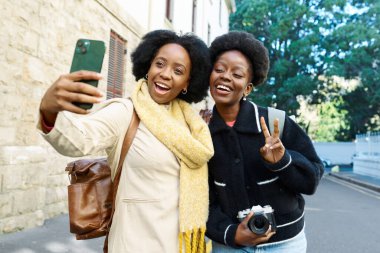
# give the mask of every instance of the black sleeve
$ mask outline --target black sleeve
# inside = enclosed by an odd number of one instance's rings
[[[282,139],[281,139],[286,151],[284,157],[278,162],[274,164],[271,164],[264,162],[267,168],[277,173],[281,181],[286,187],[295,192],[309,195],[314,193],[324,172],[324,168],[322,163],[316,152],[310,139],[307,135],[298,125],[298,124],[288,117],[286,117],[285,122]]]

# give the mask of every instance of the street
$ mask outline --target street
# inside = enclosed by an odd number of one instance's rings
[[[380,223],[380,194],[357,186],[335,178],[326,174],[321,181],[316,193],[311,196],[305,196],[306,202],[306,233],[308,240],[308,253],[347,253],[354,252],[367,253],[380,252],[380,232],[378,226]],[[5,235],[0,235],[0,252],[13,253],[101,253],[104,237],[91,240],[78,241],[69,233],[68,220],[68,215],[62,215],[46,221],[44,226],[26,230],[22,232]]]
[[[380,194],[345,182],[326,175],[321,181],[316,193],[311,196],[305,196],[306,202],[306,233],[308,240],[308,253],[341,253],[354,252],[367,253],[380,252],[380,233],[379,229],[380,219]]]

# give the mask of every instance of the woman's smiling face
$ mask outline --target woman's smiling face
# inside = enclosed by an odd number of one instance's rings
[[[191,65],[190,57],[187,51],[181,46],[177,44],[171,43],[163,46],[159,49],[152,62],[148,72],[148,88],[150,95],[155,102],[159,104],[167,104],[178,96],[180,92],[188,87],[190,77]]]
[[[252,89],[252,85],[248,85],[252,77],[251,64],[247,57],[237,50],[231,50],[223,53],[218,57],[214,64],[212,72],[210,76],[210,92],[216,104],[230,105],[231,106],[238,104],[242,98],[250,93]]]

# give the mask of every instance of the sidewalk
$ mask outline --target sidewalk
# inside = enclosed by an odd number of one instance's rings
[[[341,180],[347,181],[347,182],[358,185],[360,186],[371,190],[380,193],[380,178],[375,178],[370,176],[362,175],[355,173],[352,171],[343,171],[341,172],[328,172],[328,175],[332,176]]]
[[[69,233],[69,226],[68,215],[66,214],[47,220],[43,226],[22,231],[10,234],[0,235],[0,252],[3,253],[102,253],[104,237],[88,240],[77,241],[73,235]],[[346,170],[343,169],[339,172],[332,172],[327,168],[326,174],[341,180],[367,188],[380,193],[380,179],[353,173],[352,169]]]
[[[0,235],[0,252],[3,253],[102,253],[104,237],[88,240],[76,240],[74,236],[69,233],[69,224],[68,215],[66,214],[45,221],[43,226],[9,234]]]

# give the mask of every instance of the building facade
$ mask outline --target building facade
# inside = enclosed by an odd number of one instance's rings
[[[107,50],[103,65],[102,74],[105,78],[99,84],[99,88],[109,97],[127,96],[133,88],[134,78],[131,72],[130,54],[146,32],[156,29],[170,29],[181,33],[194,32],[207,43],[217,36],[228,31],[228,16],[234,9],[234,1],[214,0],[91,0],[34,1],[20,0],[18,1],[3,1],[0,10],[0,30],[2,31],[0,53],[0,97],[0,230],[0,234],[12,232],[41,225],[47,219],[67,212],[67,187],[69,180],[64,170],[66,163],[74,159],[61,156],[45,143],[36,129],[40,99],[48,87],[62,74],[69,72],[75,44],[78,38],[86,38],[106,41]]]

